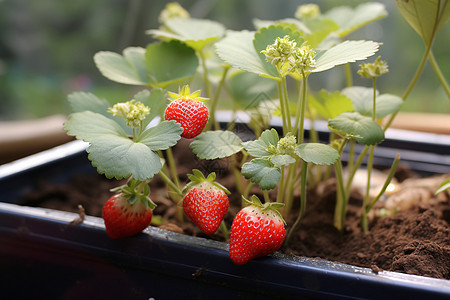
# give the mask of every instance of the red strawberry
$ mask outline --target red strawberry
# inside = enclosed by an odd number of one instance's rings
[[[174,120],[179,123],[184,130],[180,136],[189,139],[194,138],[202,132],[208,120],[209,116],[208,109],[202,101],[208,100],[207,99],[199,97],[201,91],[197,91],[191,94],[188,86],[185,86],[181,89],[180,94],[170,93],[169,94],[174,100],[167,106],[165,113],[165,120]]]
[[[238,213],[233,221],[230,234],[230,247],[229,252],[231,260],[238,265],[242,265],[257,257],[262,257],[277,251],[283,244],[285,237],[285,232],[284,221],[280,214],[275,208],[283,206],[279,203],[265,203],[263,206],[257,196],[252,196],[253,203],[245,199],[244,200],[252,204],[244,208]]]
[[[206,234],[212,234],[217,231],[229,207],[229,202],[226,193],[230,193],[227,189],[218,183],[214,181],[215,177],[215,173],[210,173],[206,179],[199,170],[193,170],[194,175],[190,174],[188,176],[191,181],[186,187],[187,192],[183,199],[183,209],[186,215]]]
[[[116,239],[134,235],[140,232],[149,226],[153,215],[152,210],[156,205],[148,198],[144,199],[142,197],[132,196],[128,196],[123,193],[118,193],[108,199],[103,208],[103,217],[107,233],[111,238]]]

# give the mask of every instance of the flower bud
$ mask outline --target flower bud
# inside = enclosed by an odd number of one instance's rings
[[[280,139],[277,144],[277,153],[280,154],[292,154],[294,151],[297,144],[296,137],[290,133],[288,133],[285,137]]]
[[[158,19],[161,24],[164,24],[167,19],[174,18],[174,17],[189,18],[190,16],[189,12],[184,9],[179,3],[175,2],[169,2],[161,12]]]
[[[372,63],[364,63],[360,65],[360,69],[358,70],[358,74],[366,78],[376,78],[388,72],[389,72],[387,63],[385,61],[381,61],[381,57],[379,57]]]
[[[320,11],[320,7],[316,4],[311,4],[306,4],[298,6],[295,13],[295,17],[298,19],[301,19],[314,18],[319,16],[321,12]]]

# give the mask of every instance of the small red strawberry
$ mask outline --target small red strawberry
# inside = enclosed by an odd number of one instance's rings
[[[156,206],[147,196],[134,192],[130,192],[131,189],[127,187],[121,187],[119,192],[108,199],[103,208],[103,217],[107,233],[111,238],[116,239],[134,235],[142,231],[149,226],[153,215],[153,210]]]
[[[262,257],[277,251],[283,244],[285,237],[285,232],[284,221],[277,209],[284,205],[280,203],[268,203],[262,204],[257,196],[252,196],[252,202],[245,199],[250,205],[244,208],[238,213],[233,221],[230,234],[230,247],[229,252],[231,260],[238,265],[242,265],[257,257]]]
[[[202,132],[208,120],[209,116],[208,109],[202,101],[204,101],[208,99],[199,97],[200,90],[190,94],[189,86],[184,86],[181,90],[179,94],[169,92],[169,94],[174,100],[167,106],[165,113],[165,120],[174,120],[179,123],[184,130],[180,136],[189,139],[194,138]]]
[[[229,205],[229,201],[226,193],[230,193],[227,189],[218,183],[214,181],[216,176],[214,172],[209,174],[207,178],[198,170],[194,169],[192,174],[188,174],[188,176],[191,181],[185,188],[187,192],[183,199],[183,209],[186,215],[206,234],[212,234],[217,231],[223,219],[227,212]]]

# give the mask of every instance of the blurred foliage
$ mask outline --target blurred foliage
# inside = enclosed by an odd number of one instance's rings
[[[94,54],[100,51],[120,51],[129,46],[145,47],[153,40],[144,33],[147,29],[158,29],[158,14],[169,1],[123,0],[89,0],[68,1],[46,0],[33,1],[25,0],[0,0],[0,119],[19,119],[45,116],[56,113],[68,113],[67,94],[76,91],[88,91],[113,101],[127,100],[137,91],[132,87],[127,87],[110,81],[101,76],[93,61]],[[413,76],[424,49],[421,39],[400,15],[394,1],[382,0],[390,14],[387,18],[377,21],[350,35],[349,39],[365,39],[383,42],[379,53],[389,64],[390,74],[379,79],[377,86],[381,92],[401,95]],[[229,29],[253,29],[253,18],[274,20],[293,16],[297,6],[311,1],[279,0],[179,0],[180,4],[188,10],[193,17],[211,19],[222,23]],[[450,104],[431,67],[427,66],[417,85],[403,107],[402,111],[414,111],[450,113]],[[313,90],[327,89],[331,91],[341,89],[344,85],[343,69],[337,68],[311,78],[310,83]],[[450,36],[450,25],[446,25],[437,37],[433,49],[445,77],[450,79],[450,60],[448,42],[445,37]],[[358,0],[338,1],[315,1],[324,12],[337,5],[355,6],[362,2]],[[368,81],[354,75],[355,85],[367,85]],[[353,64],[352,69],[355,74],[360,64]]]

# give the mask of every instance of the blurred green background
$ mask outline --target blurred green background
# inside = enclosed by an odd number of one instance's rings
[[[92,58],[95,53],[103,50],[119,52],[129,46],[144,46],[153,41],[143,32],[147,29],[158,28],[158,14],[169,1],[143,0],[85,0],[69,1],[47,0],[0,0],[0,120],[30,119],[60,113],[66,114],[71,113],[65,97],[73,91],[88,91],[112,101],[127,101],[139,88],[118,84],[103,78],[95,66]],[[390,73],[378,79],[377,86],[382,93],[391,93],[401,96],[413,76],[424,50],[423,42],[399,13],[393,0],[379,1],[384,3],[389,14],[387,18],[376,21],[350,35],[348,39],[367,39],[384,43],[378,54],[367,61],[371,62],[379,55],[388,62]],[[189,11],[192,17],[213,19],[234,30],[247,29],[253,30],[252,18],[271,20],[292,17],[298,5],[313,2],[319,4],[323,12],[337,5],[355,6],[365,1],[321,1],[267,0],[179,0],[180,4]],[[411,112],[450,113],[450,103],[432,69],[428,65],[402,110]],[[448,23],[439,34],[433,47],[435,56],[446,79],[450,79],[450,47],[448,41],[450,34],[450,27]],[[333,91],[344,87],[343,67],[338,68],[310,77],[311,89],[316,90],[323,88]],[[370,86],[371,82],[354,75],[354,84]],[[356,63],[352,67],[355,72],[360,64]]]

